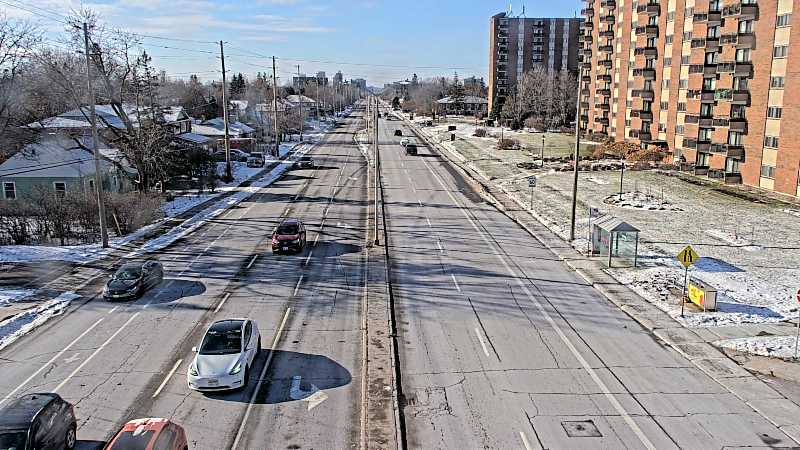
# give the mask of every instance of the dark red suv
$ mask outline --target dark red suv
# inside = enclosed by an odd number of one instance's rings
[[[280,223],[273,233],[272,238],[272,249],[274,253],[291,251],[300,252],[304,249],[306,242],[306,230],[303,224],[299,219],[287,218]]]

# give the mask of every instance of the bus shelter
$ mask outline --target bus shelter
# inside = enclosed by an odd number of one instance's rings
[[[612,267],[612,258],[615,257],[619,258],[632,259],[634,267],[637,267],[638,256],[639,230],[631,225],[614,216],[605,216],[597,219],[592,223],[592,238],[593,254],[597,254],[601,256],[607,256],[608,267]]]

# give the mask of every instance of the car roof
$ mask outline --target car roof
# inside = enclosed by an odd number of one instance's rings
[[[299,219],[295,218],[286,218],[282,220],[280,224],[283,225],[291,225],[298,224],[298,226],[301,222]]]
[[[241,330],[243,327],[246,319],[226,319],[215,322],[209,327],[209,331],[220,332],[228,332],[232,331]]]
[[[121,430],[123,432],[133,432],[152,431],[159,432],[170,423],[168,419],[160,418],[141,418],[132,420],[126,423]]]
[[[13,400],[0,409],[0,428],[4,429],[19,428],[28,428],[35,417],[41,410],[52,402],[61,399],[60,395],[53,393],[32,393],[20,397]]]

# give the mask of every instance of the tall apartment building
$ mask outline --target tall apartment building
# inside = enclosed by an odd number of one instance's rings
[[[643,145],[657,145],[669,149],[677,162],[685,162],[688,170],[730,183],[741,183],[794,196],[800,196],[800,129],[795,119],[800,117],[800,95],[790,95],[800,89],[800,35],[798,31],[800,15],[791,15],[800,0],[587,0],[583,12],[585,19],[581,53],[581,126],[592,131]]]
[[[500,13],[490,18],[489,94],[489,108],[491,112],[496,102],[502,103],[520,76],[526,71],[537,65],[545,67],[550,71],[559,71],[563,68],[576,72],[578,67],[578,40],[583,19],[577,18],[533,18],[511,17],[506,13]]]

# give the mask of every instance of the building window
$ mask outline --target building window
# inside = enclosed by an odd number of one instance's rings
[[[660,108],[661,110],[665,110],[669,109],[669,102],[665,101],[661,101],[663,102],[660,102]]]
[[[671,22],[674,21],[675,17],[675,12],[673,11],[667,13],[667,22]]]
[[[686,7],[684,13],[685,18],[692,18],[693,16],[693,7]]]
[[[684,125],[676,125],[675,130],[676,134],[683,135],[684,133],[685,128]]]
[[[734,77],[733,82],[733,89],[736,91],[744,91],[748,90],[748,79],[745,77]]]
[[[734,145],[738,146],[742,144],[742,133],[734,131],[729,131],[728,135],[728,139],[727,143],[731,145]]]
[[[64,182],[53,182],[55,193],[60,196],[64,196],[66,193],[66,183]]]
[[[632,100],[626,100],[626,107],[628,108],[632,108],[633,104]]]
[[[776,27],[782,27],[789,26],[790,24],[791,17],[791,13],[786,13],[788,14],[783,14],[778,16],[777,19]]]
[[[688,55],[685,55],[681,56],[681,65],[689,65],[690,56]]]
[[[683,33],[682,38],[682,39],[684,42],[691,41],[692,37],[692,33],[691,31],[687,31]]]
[[[752,33],[753,21],[751,20],[740,20],[738,24],[738,32],[742,34]]]
[[[630,127],[631,125],[631,121],[630,119],[626,119],[625,121],[625,125],[626,127]]]
[[[740,48],[736,50],[735,59],[736,62],[749,62],[751,61],[750,56],[750,49],[744,48]]]
[[[707,33],[706,37],[711,39],[715,38],[719,38],[720,34],[720,27],[718,26],[709,26],[707,29]]]
[[[788,54],[788,45],[782,45],[778,46],[775,46],[773,50],[773,57],[776,58],[786,58]]]
[[[658,131],[661,132],[666,132],[666,124],[662,123],[659,123],[658,127]]]
[[[674,39],[674,35],[670,34],[665,37],[665,44],[672,44]]]
[[[711,141],[712,136],[713,132],[713,128],[700,128],[698,135],[698,140],[701,141]]]
[[[688,89],[688,79],[680,79],[679,82],[679,89]]]
[[[770,82],[770,87],[773,88],[784,88],[785,80],[786,79],[782,76],[772,76]]]
[[[15,183],[13,182],[3,182],[3,190],[4,198],[8,200],[14,200],[17,198],[16,194]]]
[[[710,154],[706,153],[698,153],[697,156],[696,160],[696,165],[700,167],[707,167],[709,166],[710,158]]]
[[[774,106],[769,106],[767,112],[767,118],[774,119],[780,119],[782,116],[782,107]]]
[[[771,148],[778,148],[779,146],[779,138],[776,136],[765,136],[764,141],[764,147]]]
[[[686,110],[686,103],[684,102],[679,102],[677,105],[677,111],[680,112],[685,112]]]
[[[672,65],[672,58],[670,57],[668,57],[664,59],[665,63],[665,67],[666,65],[667,67]]]
[[[775,169],[775,167],[761,164],[761,176],[766,178],[770,178],[774,179]]]
[[[668,89],[670,85],[670,81],[669,79],[666,79],[662,80],[662,85],[664,89]]]

